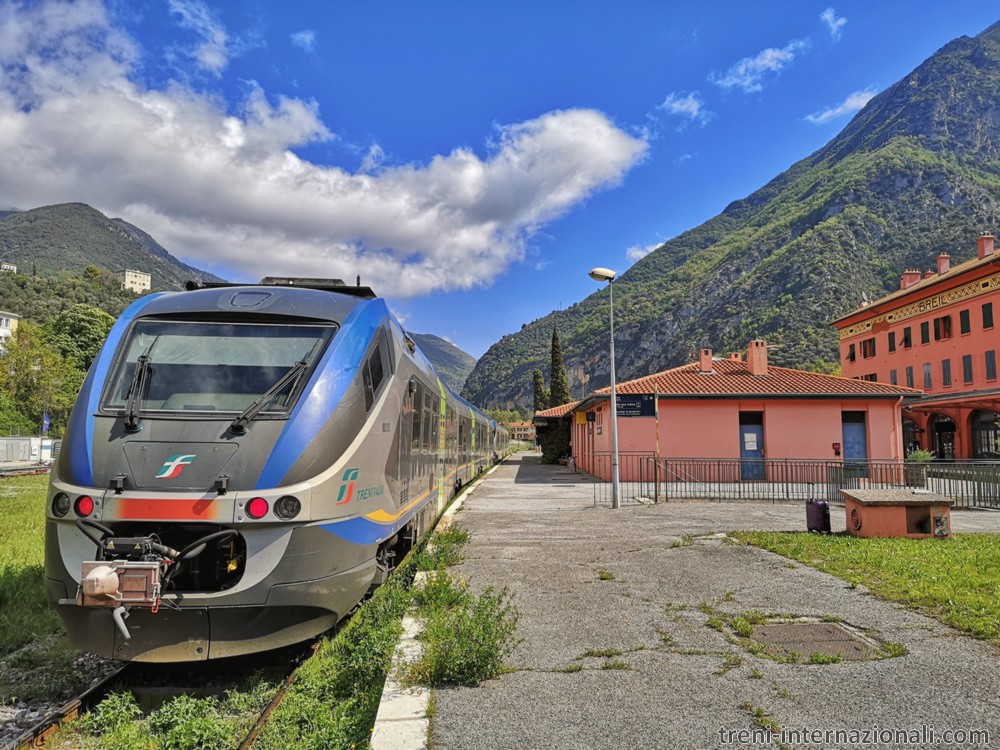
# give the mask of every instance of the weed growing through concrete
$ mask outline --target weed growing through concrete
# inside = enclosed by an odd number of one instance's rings
[[[598,576],[599,580],[604,581],[615,581],[615,575],[605,570],[598,570]]]
[[[750,678],[759,680],[764,678],[765,674],[761,670],[757,668],[753,668],[750,674]]]
[[[734,668],[740,666],[744,663],[743,657],[736,653],[727,651],[723,655],[723,665],[714,673],[719,676],[724,675]]]
[[[818,652],[811,652],[807,660],[807,664],[830,664],[841,663],[843,659],[842,655],[838,654],[829,655]]]
[[[616,658],[604,662],[601,668],[604,670],[630,670],[631,666],[625,661]]]
[[[672,548],[678,548],[685,547],[693,545],[693,538],[689,535],[685,534],[680,539],[672,541],[669,547]]]
[[[594,657],[595,658],[606,658],[619,656],[625,653],[623,650],[617,649],[587,649],[584,653],[582,658]]]
[[[776,734],[781,732],[781,727],[773,715],[764,708],[760,706],[754,706],[751,702],[747,701],[740,704],[740,708],[748,713],[756,726]]]

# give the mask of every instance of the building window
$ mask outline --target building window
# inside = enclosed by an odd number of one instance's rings
[[[875,338],[869,338],[861,341],[861,349],[862,357],[866,359],[871,358],[875,356]]]
[[[946,340],[951,338],[951,321],[950,316],[943,316],[934,319],[934,341]]]
[[[996,354],[995,350],[990,350],[985,352],[986,380],[996,380]]]
[[[850,344],[848,350],[847,357],[847,361],[852,362],[856,361],[856,351],[855,344]]]
[[[914,374],[912,366],[907,366],[905,370],[906,387],[913,388],[914,386]]]
[[[923,389],[932,389],[932,372],[930,363],[925,363],[923,366]]]
[[[890,383],[893,385],[897,385],[897,370],[893,369],[889,372],[890,378]]]
[[[963,383],[970,384],[973,382],[972,355],[963,355],[962,359],[963,373]]]
[[[877,373],[869,373],[864,375],[863,375],[858,378],[859,380],[873,382],[877,382]]]
[[[945,359],[941,361],[942,377],[942,386],[946,387],[951,385],[951,372],[950,359]]]
[[[993,307],[992,303],[984,303],[982,306],[983,329],[991,329],[994,327],[993,316]]]
[[[908,349],[912,347],[912,333],[910,327],[905,327],[903,330],[903,346]]]
[[[963,310],[959,312],[960,322],[960,334],[969,334],[971,331],[970,314],[970,310]]]
[[[890,353],[896,351],[896,339],[895,332],[890,332],[888,335],[888,350]]]
[[[929,344],[930,340],[929,326],[929,322],[925,322],[921,323],[920,326],[921,344]]]

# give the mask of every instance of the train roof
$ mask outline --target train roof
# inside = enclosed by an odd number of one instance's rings
[[[266,277],[259,284],[246,284],[188,282],[186,291],[162,293],[145,298],[140,316],[195,315],[199,313],[225,313],[252,316],[278,316],[342,322],[356,306],[377,298],[370,287],[350,286],[337,279],[291,279]]]

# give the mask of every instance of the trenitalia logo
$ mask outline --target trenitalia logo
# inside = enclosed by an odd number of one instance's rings
[[[196,454],[176,454],[167,459],[157,474],[155,478],[162,479],[171,479],[175,478],[181,474],[185,466],[191,464],[196,459]]]
[[[339,490],[337,501],[337,505],[348,503],[352,499],[355,485],[359,475],[359,469],[355,468],[348,468],[343,475],[343,483]]]

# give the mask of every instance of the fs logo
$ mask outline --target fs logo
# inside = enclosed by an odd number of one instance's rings
[[[340,488],[336,504],[339,505],[348,503],[352,499],[355,485],[359,475],[359,469],[355,468],[348,468],[343,475],[343,483]]]
[[[182,472],[184,467],[194,462],[197,454],[175,454],[169,458],[164,463],[157,474],[155,478],[162,479],[172,479],[178,477]]]

